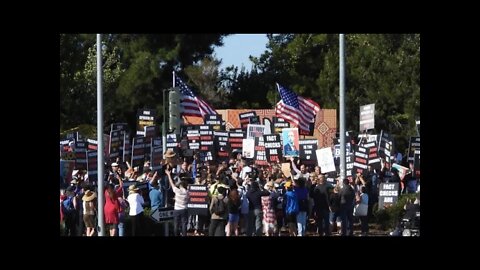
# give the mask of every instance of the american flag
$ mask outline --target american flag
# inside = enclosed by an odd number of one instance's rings
[[[193,92],[179,77],[175,75],[175,86],[179,87],[181,95],[180,103],[182,108],[181,110],[181,114],[187,116],[194,116],[203,117],[209,114],[218,114],[213,108],[200,98],[196,96]]]
[[[277,83],[277,87],[279,92],[280,92],[281,98],[280,102],[277,103],[276,108],[276,112],[277,116],[281,117],[287,120],[288,122],[293,123],[301,129],[305,131],[309,131],[309,123],[313,123],[315,118],[316,113],[320,110],[320,106],[315,102],[313,100],[304,98],[300,96],[298,96],[292,91],[282,86]]]

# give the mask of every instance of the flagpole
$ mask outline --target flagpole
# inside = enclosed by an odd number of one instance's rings
[[[340,91],[339,95],[340,101],[339,99],[340,115],[340,179],[341,177],[340,185],[343,186],[343,181],[346,177],[346,158],[345,135],[346,122],[345,117],[345,73],[344,40],[344,34],[339,34],[339,85]]]
[[[275,98],[275,101],[273,105],[274,109],[276,108],[277,100],[276,102],[277,98],[277,95],[279,94],[276,94],[274,98]],[[278,87],[277,85],[277,89],[276,93],[278,93]]]
[[[105,236],[104,215],[104,159],[103,132],[103,109],[102,68],[102,55],[101,34],[97,34],[97,146],[97,175],[98,191],[97,189],[98,197],[98,210],[97,214],[98,226],[98,236]]]

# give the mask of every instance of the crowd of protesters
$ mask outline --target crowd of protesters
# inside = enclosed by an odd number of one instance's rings
[[[153,172],[149,161],[145,162],[143,168],[133,167],[127,162],[118,161],[106,165],[105,182],[105,190],[100,191],[89,180],[86,171],[74,171],[72,180],[67,188],[61,190],[60,201],[61,223],[64,227],[64,234],[68,236],[93,236],[98,234],[97,210],[102,206],[104,214],[105,235],[113,236],[162,235],[160,230],[152,230],[147,224],[148,217],[143,213],[148,207],[151,212],[158,208],[171,206],[174,210],[174,236],[196,235],[203,236],[278,236],[282,235],[299,236],[313,235],[328,236],[335,234],[352,237],[354,221],[359,220],[361,225],[361,235],[368,236],[373,204],[378,203],[380,183],[387,181],[402,183],[399,193],[417,192],[419,184],[412,171],[401,179],[395,169],[391,170],[392,176],[387,178],[387,168],[376,171],[371,165],[365,174],[358,173],[349,179],[337,179],[333,182],[326,182],[326,176],[319,166],[308,166],[296,158],[286,158],[290,165],[290,172],[282,171],[281,163],[272,163],[266,166],[255,165],[254,161],[243,158],[240,153],[233,153],[228,162],[200,162],[198,156],[183,158],[171,150],[164,152],[161,169]],[[190,215],[188,209],[188,188],[191,184],[206,185],[208,190],[209,215]],[[124,181],[135,181],[139,184],[146,183],[147,188],[140,189],[135,183],[124,190]],[[225,204],[225,211],[219,213],[212,207],[220,201]],[[98,205],[98,192],[104,192],[105,201],[103,205]],[[124,231],[127,217],[130,221],[129,231]]]

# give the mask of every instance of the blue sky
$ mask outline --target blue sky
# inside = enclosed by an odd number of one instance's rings
[[[242,65],[246,67],[246,71],[250,71],[252,67],[252,63],[249,59],[250,55],[258,57],[266,50],[266,45],[268,40],[265,34],[235,34],[227,36],[223,40],[225,44],[221,47],[215,47],[214,53],[218,59],[222,59],[222,63],[219,67],[222,69],[228,66],[234,65],[239,67],[239,70]]]

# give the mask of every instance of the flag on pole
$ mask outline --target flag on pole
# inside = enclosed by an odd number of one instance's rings
[[[308,132],[310,126],[309,124],[314,122],[316,114],[320,109],[320,107],[317,103],[310,99],[307,99],[297,95],[292,91],[282,86],[277,83],[277,87],[281,97],[281,100],[277,103],[276,108],[276,115],[285,119],[291,123],[293,123],[299,127],[300,129]]]
[[[195,95],[191,89],[177,76],[174,76],[175,80],[174,85],[179,87],[181,95],[180,101],[181,107],[181,114],[185,116],[194,116],[203,117],[209,114],[218,114],[215,110],[203,100]]]

